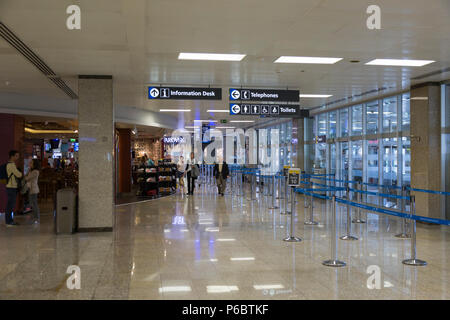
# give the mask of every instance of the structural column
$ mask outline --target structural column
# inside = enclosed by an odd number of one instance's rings
[[[433,190],[441,190],[441,99],[440,84],[436,83],[426,83],[411,87],[410,111],[411,117],[411,184],[413,188]],[[436,218],[441,218],[441,203],[439,195],[418,192],[415,193],[416,199],[416,213],[418,215]]]
[[[78,106],[79,136],[79,231],[111,231],[113,224],[114,200],[114,128],[113,87],[112,76],[89,76],[80,75],[78,82],[78,93],[79,97]]]

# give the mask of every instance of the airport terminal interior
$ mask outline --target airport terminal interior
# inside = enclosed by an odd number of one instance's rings
[[[234,0],[222,1],[190,0],[0,0],[0,300],[450,300],[450,0],[339,0]]]

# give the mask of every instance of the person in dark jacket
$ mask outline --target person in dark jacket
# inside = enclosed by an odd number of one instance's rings
[[[229,169],[227,164],[224,160],[223,163],[215,164],[213,174],[216,179],[216,181],[218,188],[218,193],[223,196],[226,188],[226,182],[229,175]]]

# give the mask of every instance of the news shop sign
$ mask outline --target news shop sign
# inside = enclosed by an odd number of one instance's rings
[[[299,186],[300,184],[300,169],[298,168],[289,168],[288,171],[288,185],[292,187]]]
[[[243,89],[229,88],[229,100],[236,101],[262,101],[285,102],[300,102],[300,94],[299,90],[287,90],[265,89]]]
[[[222,100],[222,88],[203,88],[181,87],[148,87],[148,99],[153,100]]]

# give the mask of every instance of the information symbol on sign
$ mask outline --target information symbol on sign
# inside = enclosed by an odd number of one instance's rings
[[[277,105],[273,106],[271,106],[270,109],[270,114],[274,114],[278,115],[279,113],[279,106]]]
[[[241,114],[249,114],[251,113],[250,106],[248,105],[242,105],[242,110]]]
[[[250,90],[243,90],[241,91],[242,95],[242,99],[245,100],[250,100]]]
[[[260,114],[260,106],[258,105],[252,105],[251,108],[251,114],[255,114],[256,115]]]
[[[160,92],[159,91],[157,88],[149,88],[149,98],[156,98],[158,97]]]
[[[170,98],[170,89],[168,88],[161,88],[161,98]]]
[[[235,104],[231,106],[231,113],[234,114],[239,114],[241,109],[239,105],[237,104]]]

